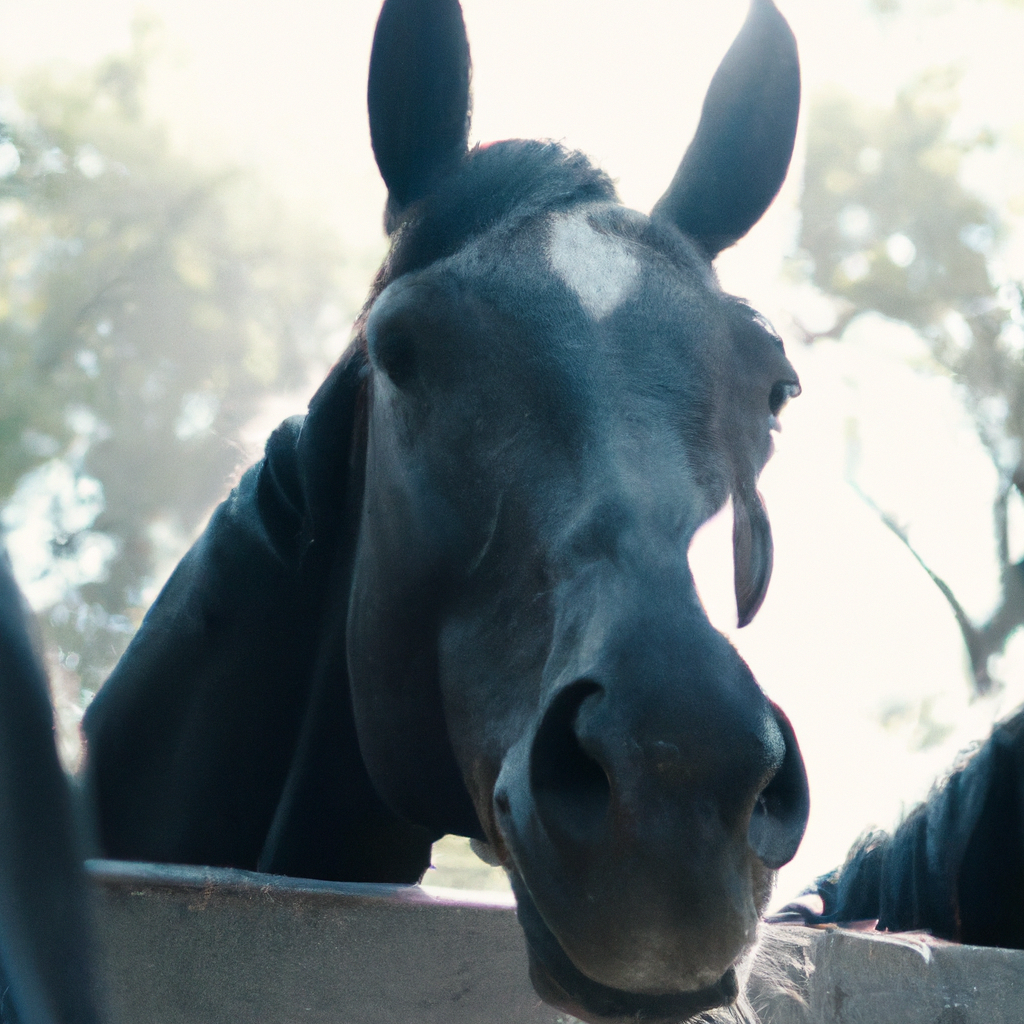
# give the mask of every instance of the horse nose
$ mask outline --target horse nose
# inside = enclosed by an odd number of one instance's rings
[[[601,842],[604,831],[610,826],[609,815],[614,794],[617,802],[629,801],[637,780],[621,769],[613,752],[578,727],[582,711],[598,703],[604,696],[603,687],[591,679],[580,679],[564,687],[550,703],[535,735],[530,763],[530,786],[537,814],[548,833],[582,846]],[[769,869],[776,870],[793,859],[805,831],[809,814],[809,788],[804,764],[792,725],[780,707],[769,701],[774,726],[779,732],[771,738],[785,747],[780,764],[756,796],[747,830],[748,843],[755,856]],[[663,771],[656,758],[641,758],[641,773]]]
[[[587,845],[592,841],[598,841],[606,823],[612,794],[612,783],[608,767],[595,751],[585,749],[575,728],[581,707],[588,701],[601,700],[602,688],[595,682],[585,679],[568,685],[558,693],[547,709],[534,738],[530,769],[530,785],[537,813],[549,834],[553,832],[577,844]]]
[[[781,765],[757,798],[748,827],[748,842],[755,855],[770,869],[778,869],[791,860],[797,851],[807,825],[810,804],[808,783],[805,768],[794,731],[788,719],[778,706],[771,702],[771,709],[785,745],[785,752]]]
[[[781,863],[794,853],[806,815],[805,784],[799,754],[787,722],[759,692],[736,686],[746,696],[740,707],[726,699],[716,704],[714,721],[700,712],[704,700],[645,700],[638,696],[642,682],[626,687],[597,673],[565,683],[549,700],[531,737],[507,757],[493,792],[497,823],[534,904],[569,958],[584,975],[623,991],[653,994],[696,991],[720,982],[732,963],[754,940],[765,878],[750,869],[757,861]],[[753,807],[758,807],[758,825],[751,826]]]
[[[806,777],[791,726],[765,695],[735,649],[711,627],[695,598],[673,575],[662,588],[655,565],[640,590],[614,576],[595,598],[581,583],[548,657],[545,698],[537,716],[506,752],[493,789],[493,821],[508,855],[506,862],[518,891],[526,894],[552,940],[582,975],[610,988],[648,995],[697,992],[718,984],[756,937],[758,919],[771,890],[771,872],[795,853],[807,816]]]

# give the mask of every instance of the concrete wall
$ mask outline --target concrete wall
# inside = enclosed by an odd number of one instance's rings
[[[107,1001],[114,1024],[487,1024],[569,1024],[571,1019],[540,1003],[529,984],[523,940],[509,899],[447,890],[310,882],[225,870],[95,861],[88,866],[96,891]],[[872,936],[836,930],[768,927],[749,995],[768,1024],[1024,1024],[1024,952],[939,945],[921,939]]]

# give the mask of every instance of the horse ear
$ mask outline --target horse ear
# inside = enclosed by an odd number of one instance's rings
[[[800,103],[800,77],[797,47],[792,31],[772,0],[753,0],[746,21],[715,74],[708,90],[697,131],[667,192],[656,205],[651,215],[669,220],[694,239],[713,257],[745,235],[767,209],[784,182],[792,154]]]
[[[375,158],[389,193],[386,220],[388,231],[392,230],[401,210],[427,193],[437,179],[451,172],[467,151],[470,113],[470,53],[459,0],[386,0],[379,16],[372,47],[368,88],[368,101],[371,139]]]
[[[773,568],[773,541],[770,524],[761,494],[752,486],[735,489],[733,495],[733,536],[734,582],[739,628],[744,627],[752,621],[765,599]]]

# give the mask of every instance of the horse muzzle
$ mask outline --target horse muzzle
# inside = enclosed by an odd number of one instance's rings
[[[794,734],[783,713],[766,699],[735,650],[698,615],[682,628],[644,615],[634,628],[612,628],[605,643],[582,645],[598,655],[559,674],[536,724],[507,753],[493,791],[494,817],[511,858],[510,871],[531,953],[535,986],[543,997],[591,1021],[633,1020],[642,1009],[644,1020],[680,1020],[736,997],[734,965],[752,945],[777,869],[794,856],[806,825],[809,804],[806,777]]]

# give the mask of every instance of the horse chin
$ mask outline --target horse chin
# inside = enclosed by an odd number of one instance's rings
[[[696,990],[660,995],[651,995],[629,992],[606,986],[582,973],[570,959],[545,923],[517,872],[510,870],[509,875],[517,901],[517,914],[527,941],[530,978],[536,992],[544,1001],[590,1024],[628,1024],[640,1020],[647,1024],[680,1024],[703,1012],[730,1004],[738,997],[738,982],[734,968],[730,967],[716,984]]]

